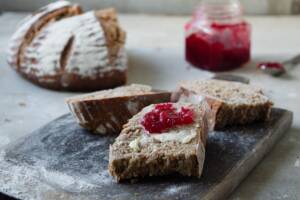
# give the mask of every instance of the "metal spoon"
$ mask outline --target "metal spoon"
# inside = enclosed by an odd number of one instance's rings
[[[286,73],[295,67],[300,63],[300,55],[298,55],[294,57],[281,63],[272,62],[260,63],[258,66],[259,69],[263,71],[263,72],[271,75],[277,77],[282,75]]]

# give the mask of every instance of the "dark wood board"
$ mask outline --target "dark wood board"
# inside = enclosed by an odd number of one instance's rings
[[[171,176],[146,178],[135,183],[127,183],[117,184],[110,176],[107,170],[108,158],[108,148],[115,138],[111,136],[93,136],[76,124],[71,115],[67,114],[51,122],[28,136],[6,147],[0,151],[0,191],[10,196],[22,199],[104,199],[127,200],[131,199],[150,200],[179,199],[185,200],[208,199],[223,199],[228,196],[273,146],[278,139],[290,128],[292,121],[292,112],[280,109],[273,109],[270,122],[260,123],[247,126],[230,128],[225,131],[212,132],[209,136],[206,151],[206,157],[203,175],[201,179],[182,177],[175,174]]]

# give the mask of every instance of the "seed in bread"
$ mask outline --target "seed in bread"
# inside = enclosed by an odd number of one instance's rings
[[[170,100],[171,92],[154,90],[150,86],[137,84],[132,84],[128,86],[123,86],[112,89],[81,95],[69,98],[66,101],[71,112],[77,121],[82,127],[86,128],[94,133],[102,135],[113,134],[119,134],[123,126],[132,116],[140,111],[144,107],[154,103],[168,102]]]
[[[196,103],[205,98],[211,107],[213,119],[212,122],[214,129],[220,129],[230,125],[238,125],[249,124],[254,122],[267,120],[270,114],[271,108],[273,104],[267,96],[263,93],[262,89],[251,85],[236,82],[217,80],[197,80],[193,81],[184,81],[179,84],[177,90],[172,95],[172,101],[179,101]]]
[[[188,103],[161,103],[163,104],[150,105],[146,107],[140,112],[131,118],[115,141],[110,147],[109,160],[109,170],[111,175],[118,181],[134,179],[149,176],[158,176],[176,173],[185,176],[194,176],[199,178],[201,176],[205,157],[205,147],[208,128],[205,115],[206,111],[204,106],[195,105]],[[160,132],[153,132],[148,130],[147,126],[144,126],[143,121],[150,113],[150,120],[154,120],[152,125],[161,127]],[[161,116],[168,116],[168,112],[162,111],[157,111],[158,107],[171,105],[172,113],[169,113],[169,118],[162,119]],[[193,114],[193,121],[187,120],[181,120],[184,115],[191,111]],[[158,118],[152,115],[156,112],[160,117]],[[190,116],[184,116],[188,118]]]
[[[78,5],[72,4],[66,1],[58,1],[48,5],[26,18],[18,29],[11,38],[8,62],[12,67],[24,77],[41,86],[52,89],[80,91],[106,89],[125,84],[126,80],[127,66],[127,56],[124,48],[125,38],[125,33],[120,27],[117,21],[116,12],[112,9],[93,11],[83,13]]]

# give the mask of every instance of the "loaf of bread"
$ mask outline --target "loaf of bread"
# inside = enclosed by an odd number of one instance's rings
[[[207,133],[207,123],[205,115],[206,111],[204,106],[195,105],[187,103],[161,103],[163,104],[150,105],[146,107],[140,112],[130,119],[123,129],[121,133],[110,147],[109,160],[109,173],[118,181],[134,179],[149,176],[161,176],[176,173],[185,176],[190,176],[201,177],[205,155],[205,148]],[[181,115],[177,118],[174,114],[163,111],[158,114],[158,118],[153,117],[153,112],[158,112],[159,107],[170,107],[175,112],[181,112],[185,111],[185,114]],[[151,124],[147,123],[147,127],[143,122],[145,116],[150,117]],[[188,117],[184,116],[187,112],[192,112],[193,120],[189,121]],[[155,128],[160,128],[163,126],[169,127],[161,131],[155,132]],[[185,123],[173,124],[178,120],[185,119]],[[161,119],[165,115],[170,118]],[[151,132],[146,129],[150,127]]]
[[[172,101],[189,102],[195,103],[200,102],[204,99],[207,101],[211,108],[212,112],[212,120],[211,124],[214,129],[221,129],[230,125],[238,125],[249,124],[255,122],[267,120],[270,114],[271,108],[273,104],[268,97],[264,95],[263,91],[260,88],[246,84],[231,81],[213,80],[198,80],[194,81],[184,81],[179,84],[177,90],[172,95]]]
[[[170,100],[171,93],[166,91],[153,90],[150,86],[137,84],[131,84],[133,85],[119,87],[112,89],[77,96],[69,98],[66,101],[72,114],[81,126],[97,134],[105,135],[110,134],[119,134],[123,126],[132,116],[140,111],[144,107],[154,103],[169,102]]]
[[[125,33],[120,27],[117,20],[116,13],[113,9],[94,11],[83,13],[79,6],[65,1],[57,1],[46,6],[24,19],[20,26],[11,38],[8,59],[8,63],[25,78],[43,87],[59,90],[65,90],[80,91],[95,90],[111,88],[125,84],[127,73],[127,61],[126,53],[124,49],[125,37]]]

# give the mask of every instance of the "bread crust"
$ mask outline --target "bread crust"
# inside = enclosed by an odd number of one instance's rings
[[[123,85],[127,82],[127,70],[123,71],[116,70],[112,70],[108,72],[102,72],[100,77],[96,78],[90,77],[84,77],[80,75],[74,73],[70,73],[62,75],[57,75],[49,76],[51,75],[46,75],[42,77],[37,77],[34,72],[25,73],[21,73],[20,75],[41,87],[53,90],[58,90],[75,91],[73,92],[82,91],[93,91],[106,89],[110,88],[114,88],[118,86]]]
[[[14,69],[19,70],[21,62],[24,58],[23,57],[24,50],[33,39],[43,27],[52,22],[61,19],[72,16],[78,15],[82,13],[81,8],[76,4],[72,5],[66,1],[60,1],[43,7],[39,10],[31,15],[27,16],[22,22],[22,24],[12,37],[10,42],[8,54],[8,62]]]
[[[109,9],[95,11],[96,16],[99,20],[104,31],[105,36],[106,40],[106,44],[108,48],[108,52],[111,65],[115,65],[120,49],[122,49],[125,43],[126,38],[126,34],[124,30],[119,26],[117,18],[117,14],[115,10],[116,9],[111,8]]]
[[[120,27],[117,20],[116,13],[113,9],[102,10],[91,13],[86,13],[82,14],[81,9],[78,5],[73,5],[65,1],[60,1],[48,5],[33,15],[27,18],[11,39],[8,63],[19,73],[25,78],[38,85],[50,89],[58,90],[81,91],[91,91],[116,87],[125,84],[127,80],[127,56],[124,49],[125,37],[125,33]],[[56,35],[57,30],[60,31],[61,42],[55,42]],[[53,38],[54,42],[50,42],[50,38]],[[78,25],[74,24],[77,18]],[[57,26],[65,22],[65,25]],[[103,38],[100,37],[103,33]]]
[[[187,176],[200,177],[202,172],[203,165],[198,165],[198,156],[200,152],[195,149],[195,153],[190,155],[181,154],[171,155],[144,155],[134,156],[136,157],[127,156],[123,158],[114,158],[113,154],[113,148],[114,147],[110,146],[110,151],[109,155],[110,159],[109,164],[109,170],[110,174],[114,177],[117,182],[122,182],[126,180],[129,180],[146,177],[147,176],[160,176],[167,175],[175,173],[179,173],[183,176]],[[199,149],[201,148],[201,144],[199,144]]]
[[[269,119],[272,105],[272,103],[268,102],[266,102],[266,103],[258,105],[253,106],[251,105],[241,105],[233,107],[228,105],[224,103],[222,103],[216,111],[215,118],[215,124],[214,126],[216,130],[219,130],[231,125],[241,125],[250,124],[256,122],[261,122],[265,121]],[[218,101],[217,104],[219,104]]]
[[[171,94],[170,92],[159,91],[161,92],[148,93],[139,95],[134,95],[101,99],[80,100],[76,101],[67,101],[69,108],[74,116],[77,120],[80,125],[85,128],[96,134],[104,135],[111,134],[119,134],[122,129],[122,126],[135,114],[140,111],[144,107],[154,103],[169,102]]]

